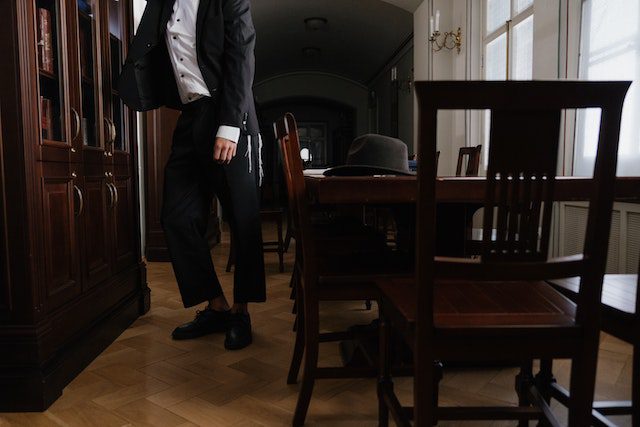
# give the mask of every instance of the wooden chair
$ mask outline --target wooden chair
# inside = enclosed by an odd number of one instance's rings
[[[294,226],[297,231],[296,240],[296,247],[301,249],[300,276],[298,281],[297,298],[298,306],[297,331],[292,362],[287,383],[296,383],[301,360],[304,353],[304,371],[293,421],[293,426],[300,426],[304,424],[315,380],[325,378],[335,378],[376,377],[376,367],[318,367],[318,347],[320,342],[331,342],[354,338],[354,334],[346,331],[326,333],[319,333],[319,301],[377,300],[378,293],[373,279],[382,274],[386,275],[406,273],[413,267],[404,260],[395,258],[391,251],[364,254],[354,253],[349,256],[343,251],[336,254],[326,242],[316,237],[317,230],[310,222],[311,215],[308,196],[306,191],[296,123],[292,114],[287,114],[274,124],[274,129],[283,154],[284,175],[287,185]]]
[[[602,331],[633,345],[632,392],[631,401],[599,401],[593,403],[592,422],[594,426],[614,426],[605,416],[616,415],[631,415],[633,427],[640,425],[640,296],[638,290],[640,284],[638,275],[626,274],[609,274],[604,277],[601,302]],[[569,392],[555,382],[552,372],[552,360],[547,360],[542,363],[538,380],[548,387],[548,397],[554,398],[567,406],[569,400]],[[572,300],[576,301],[580,290],[580,281],[576,278],[549,281],[549,283]]]
[[[465,225],[465,244],[464,251],[465,255],[478,255],[481,243],[472,239],[472,219],[474,214],[480,207],[475,204],[463,203],[465,204],[456,204],[448,207],[444,206],[442,214],[452,217],[454,215],[461,215]],[[459,152],[456,170],[456,176],[474,177],[478,176],[481,157],[482,144],[474,147],[460,147]],[[463,166],[466,164],[463,175],[462,176]]]
[[[262,208],[260,211],[260,216],[263,223],[266,221],[275,222],[277,229],[276,241],[263,241],[263,253],[277,253],[279,262],[279,272],[284,272],[284,254],[286,251],[283,236],[283,224],[284,210],[281,208]],[[231,233],[230,240],[230,246],[228,259],[226,267],[226,272],[230,272],[235,263],[235,257],[234,238]]]
[[[475,147],[462,147],[459,149],[459,153],[456,170],[456,176],[462,176],[462,169],[466,157],[466,165],[465,172],[464,176],[469,177],[473,177],[478,176],[482,145],[479,145]]]
[[[410,279],[380,280],[381,304],[379,401],[381,425],[387,425],[390,410],[398,425],[407,426],[412,415],[416,426],[430,426],[439,420],[458,419],[513,419],[525,426],[530,419],[543,419],[554,425],[558,425],[532,374],[532,359],[572,358],[571,397],[568,403],[570,427],[589,426],[594,390],[599,334],[599,302],[605,266],[610,226],[622,105],[629,82],[415,82],[419,111],[419,155],[416,276]],[[442,258],[434,257],[437,111],[445,109],[491,109],[489,160],[485,197],[482,252],[480,259]],[[602,121],[588,217],[586,241],[582,255],[552,259],[548,255],[561,116],[563,108],[602,108]],[[522,361],[522,368],[516,380],[519,407],[438,407],[438,360],[457,362],[497,362]],[[393,327],[414,350],[414,408],[402,408],[394,393],[390,374],[389,335]],[[582,284],[575,304],[548,285],[545,280],[579,276]]]

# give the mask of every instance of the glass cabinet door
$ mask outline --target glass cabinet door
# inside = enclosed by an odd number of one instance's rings
[[[99,64],[98,64],[96,52],[97,34],[97,16],[99,9],[97,0],[77,0],[78,14],[78,27],[80,63],[82,114],[81,125],[81,129],[83,137],[83,145],[90,147],[100,147],[100,140],[98,136],[98,108],[97,89]]]
[[[124,104],[120,98],[117,89],[117,81],[121,71],[124,57],[125,24],[125,15],[124,2],[117,0],[108,0],[109,55],[111,80],[110,89],[110,93],[105,95],[105,100],[110,106],[111,125],[113,129],[111,136],[111,141],[113,150],[118,151],[128,151],[126,144],[127,138],[125,137],[127,128],[125,109]]]
[[[59,0],[35,0],[35,17],[38,71],[39,105],[42,139],[45,144],[52,141],[66,142],[65,117],[65,91],[61,29],[61,20],[62,12]]]

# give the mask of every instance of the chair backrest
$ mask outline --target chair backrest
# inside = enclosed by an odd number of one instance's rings
[[[304,275],[303,286],[311,282],[310,278],[316,277],[314,238],[310,223],[310,212],[303,169],[303,163],[300,154],[300,145],[296,120],[292,113],[287,113],[274,123],[274,132],[283,156],[283,170],[288,194],[289,210],[296,233],[296,247],[301,246],[301,251],[304,262]]]
[[[479,166],[481,157],[481,153],[482,145],[479,145],[475,147],[462,147],[459,149],[459,153],[456,170],[456,176],[462,176],[462,169],[465,157],[467,158],[467,161],[464,176],[469,177],[473,177],[478,176]]]
[[[622,107],[630,82],[533,81],[525,82],[509,81],[499,82],[477,81],[439,82],[415,82],[419,108],[418,181],[417,267],[419,318],[423,332],[433,330],[433,284],[436,277],[481,280],[541,280],[566,277],[582,277],[577,310],[577,323],[588,322],[587,317],[598,308],[606,260],[615,181],[618,144]],[[437,114],[439,110],[461,110],[465,109],[491,110],[491,124],[484,208],[483,238],[480,260],[436,259],[435,254],[435,202]],[[548,259],[548,251],[557,162],[562,110],[573,108],[601,108],[602,115],[583,254],[559,259]]]

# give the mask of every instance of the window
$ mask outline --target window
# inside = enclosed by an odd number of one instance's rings
[[[320,168],[328,166],[327,155],[327,123],[300,122],[298,125],[298,131],[301,149],[301,156],[307,168]]]
[[[485,0],[484,6],[483,57],[483,66],[484,78],[488,80],[505,80],[509,79],[522,80],[532,79],[533,39],[533,0]]]
[[[484,0],[482,39],[483,46],[482,69],[483,75],[486,80],[528,80],[532,78],[533,70],[533,21],[534,17],[533,4],[534,0]],[[484,148],[483,149],[484,165],[486,169],[488,163],[490,118],[490,113],[483,113],[481,122]]]
[[[634,82],[629,91],[624,106],[620,139],[618,167],[618,175],[638,175],[640,171],[640,122],[637,118],[640,114],[640,38],[640,2],[636,0],[583,0],[579,74],[580,79],[593,80],[633,80]],[[578,112],[576,126],[576,136],[574,160],[574,175],[583,176],[592,176],[599,130],[600,110],[589,109]]]

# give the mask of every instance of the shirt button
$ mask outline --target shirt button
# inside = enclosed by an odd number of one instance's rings
[[[180,22],[180,19],[175,20],[178,22]]]
[[[184,78],[184,74],[181,74],[180,77],[183,78]]]
[[[180,58],[180,61],[183,61],[184,59],[185,58]]]
[[[176,40],[174,39],[178,38],[176,36],[172,36],[172,39]]]

